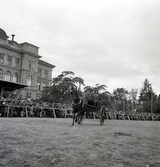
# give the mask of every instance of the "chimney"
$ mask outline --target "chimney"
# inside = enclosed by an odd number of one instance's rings
[[[14,41],[15,34],[14,36],[14,34],[10,35],[12,36],[12,41]]]

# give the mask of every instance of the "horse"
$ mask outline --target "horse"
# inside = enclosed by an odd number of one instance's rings
[[[73,120],[72,125],[74,125],[74,122],[78,122],[79,123],[78,117],[81,116],[82,116],[82,112],[83,102],[81,95],[80,97],[80,92],[77,90],[73,90],[72,89],[71,94],[73,98],[72,97],[73,101],[72,99],[73,103],[72,101],[73,115]]]
[[[72,127],[74,124],[74,122],[76,122],[80,124],[82,122],[84,113],[88,111],[99,111],[95,109],[98,109],[99,105],[99,103],[100,99],[98,94],[94,94],[94,99],[86,98],[88,97],[83,97],[81,92],[78,90],[75,89],[71,91],[71,93],[73,101],[72,107],[73,109],[73,118]]]

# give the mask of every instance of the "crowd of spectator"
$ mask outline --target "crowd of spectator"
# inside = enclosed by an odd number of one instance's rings
[[[71,106],[64,104],[63,105],[59,103],[50,103],[35,101],[19,100],[1,99],[0,102],[0,117],[46,117],[57,118],[70,117],[68,116],[72,115],[72,110]]]
[[[73,116],[72,109],[72,105],[63,104],[63,105],[59,103],[49,103],[37,101],[29,101],[21,99],[22,100],[8,99],[0,99],[0,117],[39,117],[58,118],[72,118]],[[160,114],[150,113],[142,113],[134,111],[135,112],[133,112],[110,110],[106,108],[105,113],[105,119],[114,120],[128,120],[153,121],[160,121]],[[99,119],[99,113],[97,113],[93,111],[89,111],[85,113],[85,118],[92,119]]]
[[[111,119],[124,120],[132,120],[147,121],[160,121],[160,114],[150,113],[146,113],[133,111],[133,112],[122,111],[110,110],[112,111],[108,111],[108,113],[106,115],[107,119]]]

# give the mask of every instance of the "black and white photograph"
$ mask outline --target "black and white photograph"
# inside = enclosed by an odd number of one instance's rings
[[[160,45],[160,0],[154,0],[41,0],[0,0],[0,118],[0,167],[160,167]]]

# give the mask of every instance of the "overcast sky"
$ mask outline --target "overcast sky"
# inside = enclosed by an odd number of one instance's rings
[[[1,27],[11,39],[11,34],[15,34],[15,41],[19,43],[28,42],[39,47],[39,53],[44,61],[46,61],[56,66],[53,71],[53,77],[57,76],[63,71],[73,71],[75,75],[84,79],[86,86],[95,86],[95,84],[106,84],[108,91],[112,92],[114,89],[123,87],[130,91],[132,89],[136,88],[140,90],[145,79],[147,78],[152,85],[154,91],[158,94],[160,93],[160,9],[160,0],[44,0],[0,0],[0,11],[1,15],[0,19]]]

